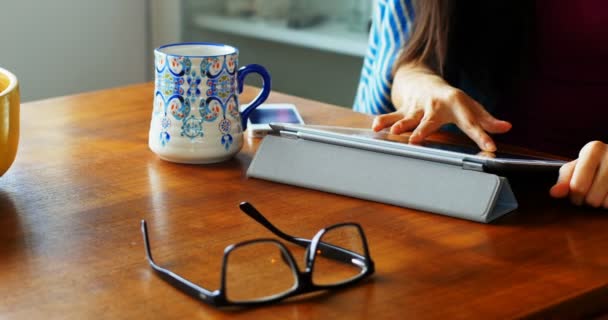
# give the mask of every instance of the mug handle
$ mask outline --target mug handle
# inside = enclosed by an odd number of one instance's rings
[[[253,99],[253,100],[246,109],[241,112],[242,130],[246,130],[247,125],[247,121],[251,112],[265,101],[268,97],[270,93],[271,89],[271,78],[269,74],[266,69],[262,66],[257,64],[251,64],[242,67],[238,69],[237,75],[238,91],[239,94],[243,92],[244,80],[247,75],[251,73],[256,73],[261,76],[263,81],[261,90],[257,97]]]

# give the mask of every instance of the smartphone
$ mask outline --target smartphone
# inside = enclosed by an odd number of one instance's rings
[[[295,105],[291,104],[262,104],[249,114],[247,128],[248,126],[249,135],[253,137],[262,137],[272,130],[269,124],[274,123],[304,124],[304,122],[297,110]]]

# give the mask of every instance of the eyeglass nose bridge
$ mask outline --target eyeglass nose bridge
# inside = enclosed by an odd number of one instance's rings
[[[313,270],[315,257],[317,252],[319,243],[321,238],[325,233],[327,229],[325,228],[318,231],[312,239],[310,245],[306,249],[305,254],[305,258],[306,272],[312,280],[311,274]]]
[[[306,267],[307,271],[311,272],[314,266],[315,256],[318,254],[340,261],[354,264],[360,267],[365,267],[366,262],[371,263],[371,259],[369,255],[367,240],[360,225],[352,222],[348,222],[338,224],[319,230],[312,239],[310,244],[307,248],[305,253],[306,259]],[[352,252],[350,250],[328,243],[321,241],[323,236],[329,231],[343,227],[352,227],[356,228],[362,243],[362,253]]]

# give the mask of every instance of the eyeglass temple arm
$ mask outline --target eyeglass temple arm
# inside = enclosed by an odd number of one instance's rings
[[[254,206],[247,202],[242,202],[239,206],[240,209],[250,217],[281,238],[285,240],[293,243],[305,248],[311,243],[311,240],[292,236],[283,232],[275,226],[262,215]]]
[[[285,233],[280,230],[266,219],[254,206],[247,202],[242,202],[239,206],[242,211],[281,238],[285,240],[296,244],[307,249],[312,240],[294,237]],[[352,263],[353,255],[361,258],[365,258],[357,254],[348,250],[329,244],[323,242],[319,242],[319,247],[321,250],[321,255],[339,261],[346,263]]]
[[[141,220],[141,228],[144,240],[145,250],[147,259],[150,265],[159,275],[163,279],[184,292],[193,297],[213,304],[217,294],[214,293],[195,284],[173,272],[157,265],[153,259],[149,242],[146,220]]]

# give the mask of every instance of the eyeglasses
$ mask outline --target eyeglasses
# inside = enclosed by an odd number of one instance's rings
[[[289,242],[305,248],[305,271],[300,271],[290,251],[280,242],[274,239],[258,239],[237,243],[225,248],[223,257],[220,289],[213,291],[203,288],[177,274],[156,264],[152,256],[146,222],[142,219],[141,224],[147,258],[150,265],[162,279],[187,294],[217,307],[226,306],[248,306],[274,302],[294,296],[320,290],[337,289],[351,285],[373,274],[374,264],[370,256],[366,238],[360,225],[356,223],[344,223],[336,224],[320,230],[312,239],[299,238],[286,234],[272,224],[248,202],[242,202],[239,207],[242,211],[279,237]]]

